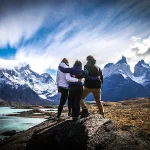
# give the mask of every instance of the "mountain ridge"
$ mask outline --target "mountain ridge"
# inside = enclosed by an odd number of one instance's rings
[[[24,102],[28,102],[34,104],[42,104],[42,100],[45,103],[44,101],[49,102],[53,104],[59,104],[59,100],[60,96],[57,92],[57,86],[55,82],[49,73],[38,74],[32,70],[28,64],[21,64],[10,69],[0,67],[0,98],[4,100],[11,101]],[[104,83],[102,86],[102,100],[107,101],[118,101],[130,98],[143,97],[150,97],[150,65],[141,60],[135,65],[134,69],[134,73],[131,72],[130,67],[125,57],[124,56],[116,63],[109,63],[105,65],[102,71],[104,76]],[[88,101],[93,100],[94,98],[91,94],[85,99]],[[33,100],[30,100],[31,96]],[[25,95],[26,92],[26,97]]]
[[[102,71],[104,76],[104,82],[102,86],[102,100],[105,101],[120,101],[126,99],[140,97],[150,97],[150,65],[145,63],[144,60],[139,61],[135,66],[134,71],[134,73],[131,72],[130,67],[130,66],[123,55],[122,58],[116,63],[109,63],[105,65]],[[95,99],[91,93],[86,99],[87,101]]]
[[[8,101],[18,101],[27,102],[27,101],[33,104],[38,102],[39,104],[45,103],[45,102],[45,100],[49,100],[47,101],[46,102],[49,103],[49,102],[53,103],[54,99],[57,99],[56,88],[57,88],[55,82],[51,76],[47,73],[39,74],[33,71],[28,64],[22,65],[23,64],[20,65],[10,69],[5,68],[1,68],[0,71],[0,98],[1,98]],[[26,96],[24,95],[25,91],[28,91]],[[29,98],[28,96],[29,92],[31,94]],[[28,100],[31,98],[32,98],[32,100]]]

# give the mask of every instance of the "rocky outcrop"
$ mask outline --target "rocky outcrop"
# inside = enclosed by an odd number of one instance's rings
[[[126,132],[116,129],[112,122],[110,120],[104,119],[99,115],[91,115],[91,116],[85,119],[81,119],[77,121],[68,120],[56,125],[46,129],[37,131],[33,134],[31,139],[27,142],[26,150],[30,150],[34,149],[38,150],[45,149],[49,149],[68,150],[102,150],[100,149],[107,150],[134,150],[132,149],[140,150],[145,149],[150,147],[149,143],[127,132]]]

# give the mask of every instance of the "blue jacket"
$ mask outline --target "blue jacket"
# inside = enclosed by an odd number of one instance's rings
[[[76,76],[81,75],[83,72],[82,68],[80,66],[76,66],[72,68],[71,69],[71,73],[70,71],[71,76],[75,75]],[[83,86],[82,83],[83,82],[69,82],[69,86],[76,85]]]

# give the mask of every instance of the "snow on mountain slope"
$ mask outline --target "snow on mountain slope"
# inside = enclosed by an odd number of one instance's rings
[[[117,101],[126,99],[130,98],[141,97],[149,97],[150,95],[150,69],[149,65],[144,62],[143,60],[138,62],[135,66],[135,69],[134,74],[131,72],[129,64],[127,62],[125,57],[122,57],[116,64],[110,63],[106,64],[103,70],[104,80],[104,82],[102,86],[102,99],[105,101]],[[90,97],[86,99],[93,99]]]
[[[134,73],[132,77],[132,79],[136,82],[141,84],[144,85],[150,82],[150,65],[144,62],[144,60],[139,61],[135,66],[134,69]]]
[[[111,75],[115,73],[116,74],[117,73],[121,74],[126,78],[127,77],[131,77],[132,75],[132,71],[131,73],[130,67],[127,62],[125,57],[123,56],[122,55],[122,59],[117,62],[116,64],[110,63],[106,65],[105,66],[103,70],[103,73],[104,77],[110,76]]]
[[[57,88],[55,82],[52,78],[48,73],[43,73],[45,74],[40,75],[37,73],[31,70],[29,65],[19,65],[21,66],[17,66],[12,69],[8,69],[2,68],[0,70],[0,82],[3,83],[7,84],[12,85],[16,88],[19,86],[23,85],[27,85],[29,87],[35,92],[43,99],[50,99],[57,94],[56,91]]]
[[[147,73],[150,69],[150,65],[144,62],[144,60],[139,61],[135,66],[134,69],[134,76],[138,77],[143,75]]]
[[[12,101],[13,100],[17,102],[26,102],[34,104],[38,103],[39,104],[43,103],[44,100],[50,102],[54,104],[58,104],[60,96],[57,92],[57,88],[55,82],[52,78],[48,73],[39,74],[31,70],[30,66],[26,64],[22,64],[13,68],[0,68],[0,98],[8,101]],[[143,60],[138,62],[135,66],[135,69],[134,74],[131,72],[129,64],[127,62],[125,57],[124,56],[116,63],[115,64],[111,63],[106,64],[103,70],[104,80],[104,82],[102,88],[102,98],[103,100],[114,101],[124,100],[125,99],[137,97],[149,97],[150,95],[150,66],[143,61]],[[93,100],[93,99],[90,94],[86,99],[87,100]]]
[[[122,55],[122,59],[119,60],[116,64],[110,63],[106,64],[103,70],[102,69],[104,77],[104,78],[110,76],[114,74],[120,74],[125,78],[129,77],[130,78],[134,81],[142,85],[144,85],[150,82],[150,65],[145,63],[144,60],[139,61],[135,66],[134,69],[134,73],[131,72],[129,64],[127,62],[125,57],[123,56]]]
[[[131,79],[136,82],[142,85],[144,85],[145,79],[145,75],[138,77],[132,76],[132,78]]]

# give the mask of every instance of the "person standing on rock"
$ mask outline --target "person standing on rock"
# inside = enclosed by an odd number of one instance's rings
[[[80,102],[83,91],[83,86],[81,80],[82,79],[76,79],[79,81],[77,82],[73,82],[69,79],[73,79],[69,77],[78,77],[76,76],[81,75],[83,74],[82,65],[82,64],[78,59],[74,64],[72,68],[71,67],[71,72],[67,74],[66,78],[69,83],[69,95],[71,103],[72,111],[72,118],[73,120],[77,120],[79,119],[80,107]],[[80,77],[82,78],[82,76]]]
[[[82,88],[83,90],[83,86],[82,82],[77,82],[71,83],[67,78],[67,80],[69,83],[69,89],[70,87],[69,92],[70,97],[71,101],[70,99],[72,106],[72,117],[75,118],[79,117],[80,106],[81,98],[81,94],[80,96],[81,90]],[[80,61],[76,61],[73,68],[65,68],[61,66],[59,66],[59,68],[62,72],[66,73],[70,73],[72,77],[74,77],[80,80],[83,78],[86,78],[88,80],[96,80],[94,81],[100,80],[100,77],[98,76],[86,76],[86,75],[85,71],[82,70],[82,63]],[[88,114],[88,110],[86,108],[83,112],[84,113],[86,109]],[[73,108],[75,112],[76,111],[75,115],[73,112]],[[86,114],[85,114],[86,116],[88,115]]]
[[[95,66],[96,62],[96,61],[93,56],[89,55],[88,57],[87,55],[87,63],[84,67],[84,71],[86,74],[86,76],[100,77],[99,78],[98,80],[89,80],[89,79],[85,77],[83,93],[80,104],[81,104],[82,110],[82,111],[81,115],[86,116],[90,115],[89,114],[88,110],[85,104],[84,99],[89,95],[87,94],[91,93],[93,94],[97,105],[99,110],[99,112],[104,118],[104,111],[103,106],[101,100],[101,86],[103,83],[103,77],[101,69],[96,65]]]
[[[68,114],[70,117],[71,113],[71,106],[70,99],[68,95],[69,89],[69,84],[67,80],[67,79],[72,82],[78,82],[79,80],[68,75],[70,73],[64,73],[61,71],[60,71],[59,67],[58,67],[56,79],[58,89],[58,93],[61,93],[60,102],[58,108],[58,110],[56,118],[59,119],[61,115],[63,108],[63,107],[65,104],[68,98],[68,110],[69,110]],[[70,67],[69,66],[69,61],[65,58],[64,58],[59,65],[60,66],[66,68]]]
[[[79,119],[80,109],[80,104],[81,98],[83,91],[83,85],[81,81],[83,77],[83,73],[84,71],[82,69],[82,64],[78,59],[73,66],[72,68],[65,68],[61,66],[59,66],[59,68],[62,72],[66,72],[69,73],[66,78],[69,83],[69,95],[71,103],[72,109],[72,118],[73,120],[77,120]],[[75,78],[79,78],[78,79],[79,82],[74,82],[70,81],[70,76]]]

